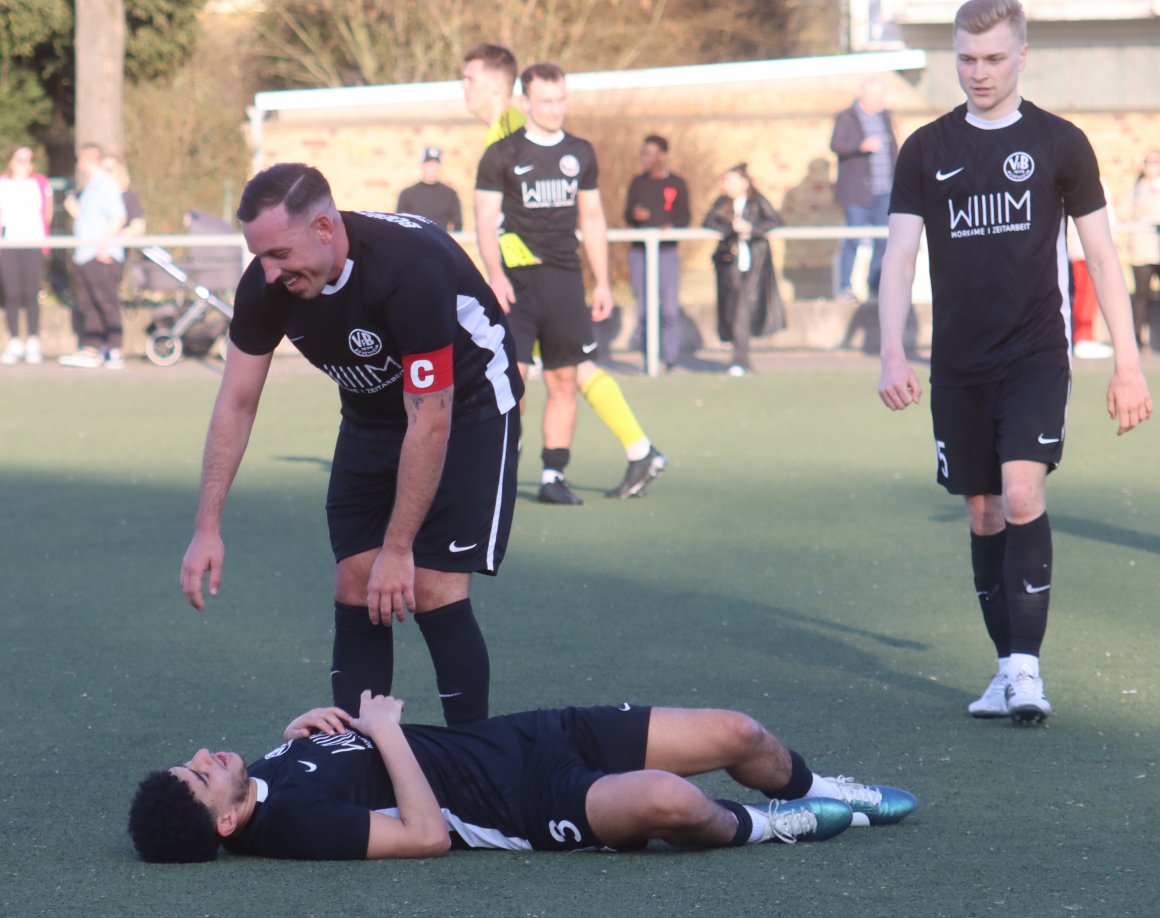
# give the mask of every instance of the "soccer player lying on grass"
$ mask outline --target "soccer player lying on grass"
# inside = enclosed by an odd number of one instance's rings
[[[140,784],[130,810],[129,830],[139,854],[148,862],[212,861],[222,843],[233,853],[299,859],[430,858],[454,847],[552,851],[640,848],[653,838],[681,847],[731,846],[768,841],[792,842],[830,838],[850,826],[896,823],[915,809],[915,797],[903,790],[814,775],[803,760],[748,715],[731,711],[622,706],[531,711],[454,727],[401,725],[403,701],[365,691],[357,718],[336,707],[313,709],[290,723],[284,733],[286,742],[247,768],[237,753],[198,751],[187,763],[148,775]],[[724,770],[741,785],[763,792],[770,800],[756,806],[712,800],[683,776]]]

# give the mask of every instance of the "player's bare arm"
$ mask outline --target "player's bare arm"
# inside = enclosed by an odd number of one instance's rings
[[[511,283],[504,270],[499,241],[499,220],[501,215],[503,194],[495,191],[475,190],[474,195],[474,205],[477,243],[487,276],[490,285],[504,311],[508,312],[515,301],[515,295]]]
[[[1110,417],[1118,421],[1117,435],[1121,435],[1133,429],[1152,415],[1152,405],[1147,383],[1141,370],[1133,323],[1130,300],[1115,247],[1106,207],[1075,220],[1089,271],[1096,290],[1097,299],[1111,338],[1115,354],[1115,369],[1107,391],[1107,409]]]
[[[374,742],[382,757],[394,790],[399,811],[398,818],[375,812],[370,813],[370,830],[367,854],[368,859],[433,857],[443,854],[450,848],[451,842],[440,806],[401,729],[400,724],[404,702],[391,696],[372,696],[368,690],[361,694],[360,714],[351,725]]]
[[[592,271],[595,283],[592,292],[592,317],[594,321],[601,321],[610,315],[613,304],[609,277],[607,224],[598,188],[580,191],[577,200],[578,222],[587,261]]]
[[[224,544],[221,537],[221,516],[230,489],[246,449],[273,354],[253,356],[236,349],[231,350],[212,414],[204,450],[199,501],[194,527],[194,534],[183,560],[181,575],[181,588],[194,608],[202,612],[205,606],[202,589],[205,573],[209,573],[208,588],[210,596],[216,595],[221,582],[224,559]]]
[[[293,720],[284,730],[283,737],[287,742],[308,737],[317,733],[336,735],[349,729],[353,717],[341,708],[331,706],[311,709]]]
[[[922,394],[921,386],[905,356],[904,341],[905,323],[910,310],[916,260],[923,229],[923,218],[909,214],[891,214],[889,220],[889,235],[883,259],[879,292],[879,317],[881,332],[881,366],[878,394],[888,408],[897,411],[919,402]]]
[[[395,503],[381,550],[373,563],[367,589],[369,616],[372,622],[388,624],[393,616],[400,622],[404,621],[406,608],[415,609],[415,572],[413,554],[414,540],[430,508],[441,478],[451,426],[454,385],[435,392],[403,393],[408,422],[400,457]]]

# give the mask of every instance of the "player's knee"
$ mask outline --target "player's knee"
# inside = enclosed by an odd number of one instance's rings
[[[718,726],[722,744],[731,757],[740,758],[760,750],[772,737],[764,727],[750,716],[736,711],[722,711]]]
[[[1033,483],[1018,481],[1006,484],[1003,496],[1004,514],[1007,521],[1017,524],[1024,524],[1043,514],[1045,507],[1042,489]]]
[[[344,558],[338,562],[335,579],[335,599],[339,602],[355,605],[365,605],[367,598],[367,585],[375,551],[358,554]]]
[[[652,772],[652,779],[636,799],[643,816],[653,831],[688,825],[703,817],[707,806],[706,797],[698,788],[679,776],[666,772]]]

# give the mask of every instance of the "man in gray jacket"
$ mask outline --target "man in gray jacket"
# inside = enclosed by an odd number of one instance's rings
[[[892,115],[884,106],[885,89],[880,77],[869,77],[861,84],[858,98],[851,106],[837,113],[829,148],[838,156],[838,171],[835,186],[835,201],[843,207],[846,224],[850,226],[886,226],[894,169],[898,148],[892,124]],[[859,239],[844,239],[840,250],[839,273],[840,296],[851,296],[851,277]],[[874,239],[872,256],[867,279],[870,300],[876,301],[886,239]]]

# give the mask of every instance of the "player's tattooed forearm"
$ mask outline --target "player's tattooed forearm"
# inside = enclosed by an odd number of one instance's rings
[[[439,410],[446,410],[448,406],[448,399],[446,391],[442,391],[433,395],[429,395],[418,393],[405,393],[408,407],[412,412],[417,412],[425,402],[434,401]]]

